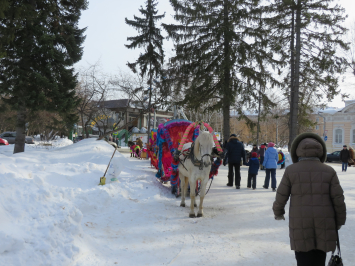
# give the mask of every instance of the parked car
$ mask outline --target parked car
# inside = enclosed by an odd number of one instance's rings
[[[0,146],[5,145],[9,145],[8,141],[5,139],[0,138]]]
[[[327,162],[340,162],[340,152],[342,151],[335,151],[335,152],[328,154],[327,155]]]
[[[13,144],[15,143],[16,133],[17,132],[5,132],[1,134],[0,133],[0,138],[5,139],[7,140],[9,144]],[[25,138],[25,143],[30,144],[34,144],[34,140],[33,137],[27,136]]]

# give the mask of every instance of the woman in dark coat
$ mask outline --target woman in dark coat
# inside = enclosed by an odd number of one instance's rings
[[[346,209],[342,187],[340,185],[339,180],[335,171],[332,167],[324,164],[327,152],[325,143],[318,135],[311,133],[305,133],[298,136],[292,144],[291,151],[292,160],[294,164],[287,167],[281,182],[277,190],[276,200],[273,205],[273,209],[276,220],[284,220],[285,206],[290,196],[291,196],[289,211],[290,220],[289,223],[289,232],[291,248],[295,253],[298,265],[307,266],[325,265],[326,252],[333,251],[336,249],[337,230],[345,224],[346,216]]]

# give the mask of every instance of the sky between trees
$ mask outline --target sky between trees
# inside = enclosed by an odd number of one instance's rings
[[[84,53],[81,61],[76,66],[77,68],[86,67],[90,64],[95,64],[98,60],[104,72],[110,74],[114,74],[121,70],[125,72],[130,71],[126,64],[128,61],[132,61],[132,58],[137,58],[140,52],[138,49],[134,50],[127,49],[123,44],[127,44],[127,37],[137,34],[134,29],[125,24],[125,18],[132,19],[134,15],[140,15],[138,10],[141,5],[145,5],[145,0],[116,1],[112,0],[107,0],[95,1],[93,0],[89,2],[89,8],[83,12],[81,19],[79,23],[79,27],[88,27],[86,34],[87,36],[84,45]],[[334,2],[339,4],[345,8],[346,12],[349,16],[346,22],[347,27],[355,23],[355,1],[349,0],[335,0]],[[159,14],[166,12],[166,17],[161,21],[164,23],[174,23],[173,17],[174,11],[170,4],[169,0],[160,0],[158,6]],[[350,73],[346,73],[340,83],[340,87],[342,91],[350,94],[355,86],[355,77]],[[166,59],[174,55],[172,41],[164,40],[164,44]],[[339,95],[329,105],[337,107],[345,106]],[[163,30],[163,36],[168,35]]]

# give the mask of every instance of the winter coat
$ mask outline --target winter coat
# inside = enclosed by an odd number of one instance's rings
[[[258,158],[251,158],[248,163],[245,164],[248,166],[249,166],[249,168],[248,172],[251,174],[256,174],[256,175],[258,174],[258,170],[260,165]]]
[[[240,163],[243,158],[243,162],[247,162],[246,161],[244,146],[236,137],[231,137],[228,142],[226,146],[227,154],[226,153],[228,163]]]
[[[352,148],[350,149],[349,150],[349,154],[350,158],[354,160],[355,158],[354,150]]]
[[[265,153],[266,147],[265,145],[261,145],[259,151],[259,153],[260,157],[264,157]]]
[[[277,190],[276,199],[273,205],[273,210],[276,217],[285,214],[285,206],[290,196],[291,196],[289,211],[289,232],[291,249],[297,251],[306,252],[316,249],[326,252],[335,250],[336,246],[336,232],[335,213],[338,226],[345,224],[346,216],[346,208],[344,200],[343,191],[341,187],[336,173],[332,167],[324,164],[326,157],[326,147],[324,141],[317,135],[313,133],[305,133],[298,136],[294,141],[291,148],[291,156],[294,164],[287,167],[280,184]],[[303,157],[299,162],[299,157]]]
[[[263,165],[266,169],[276,169],[277,167],[278,158],[278,154],[277,150],[273,147],[270,147],[266,150],[264,158]]]
[[[349,150],[346,149],[344,150],[345,149],[341,150],[340,155],[340,160],[345,163],[348,163],[348,161],[350,157],[350,155]]]
[[[139,147],[142,148],[143,147],[143,143],[141,139],[139,138],[137,138],[136,142]]]

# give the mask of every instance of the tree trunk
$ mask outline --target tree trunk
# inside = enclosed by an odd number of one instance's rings
[[[151,116],[151,107],[152,89],[152,75],[151,71],[152,67],[150,62],[149,71],[149,95],[148,112],[148,133],[147,141],[148,146],[150,143],[150,139],[151,133],[150,135],[151,128],[150,124]],[[148,157],[148,152],[147,154],[147,159]]]
[[[293,121],[294,117],[294,101],[295,93],[294,82],[295,76],[294,78],[295,70],[295,46],[294,42],[295,36],[295,31],[294,6],[292,4],[291,8],[292,10],[292,14],[291,35],[291,41],[290,45],[291,55],[291,59],[290,63],[291,69],[291,78],[290,83],[291,81],[290,88],[290,105],[289,126],[289,135],[288,150],[290,151],[293,140],[294,133],[293,133],[295,130]]]
[[[301,0],[298,0],[297,4],[296,15],[296,23],[295,27],[296,39],[295,60],[294,79],[294,93],[292,107],[292,130],[290,138],[290,139],[291,144],[296,137],[297,137],[298,131],[298,112],[299,108],[298,104],[299,100],[299,89],[300,77],[299,73],[300,69],[300,61],[301,39]]]
[[[84,123],[84,119],[82,115],[81,119],[82,125],[82,136],[83,140],[85,137],[85,133],[84,129],[85,127]]]
[[[227,100],[224,100],[223,107],[223,140],[224,142],[229,139],[230,135],[230,106],[228,98]]]
[[[24,107],[20,107],[20,108],[17,112],[16,132],[16,135],[14,149],[14,153],[18,153],[23,152],[25,151],[25,147],[26,127],[26,115],[27,117],[26,108]]]
[[[260,132],[260,117],[261,113],[260,115],[261,109],[261,86],[259,89],[258,109],[258,113],[257,128],[257,147],[259,147],[260,139],[259,140]]]
[[[86,129],[88,125],[89,122],[86,122],[85,125],[86,138],[89,138],[89,131],[87,130]]]
[[[224,90],[223,103],[223,140],[225,141],[229,139],[230,135],[230,108],[231,104],[230,81],[231,77],[230,68],[231,68],[230,63],[230,39],[228,29],[229,22],[228,11],[228,3],[230,3],[226,0],[224,2],[224,24],[225,28],[224,39],[224,79],[223,86],[224,84],[223,92]]]

